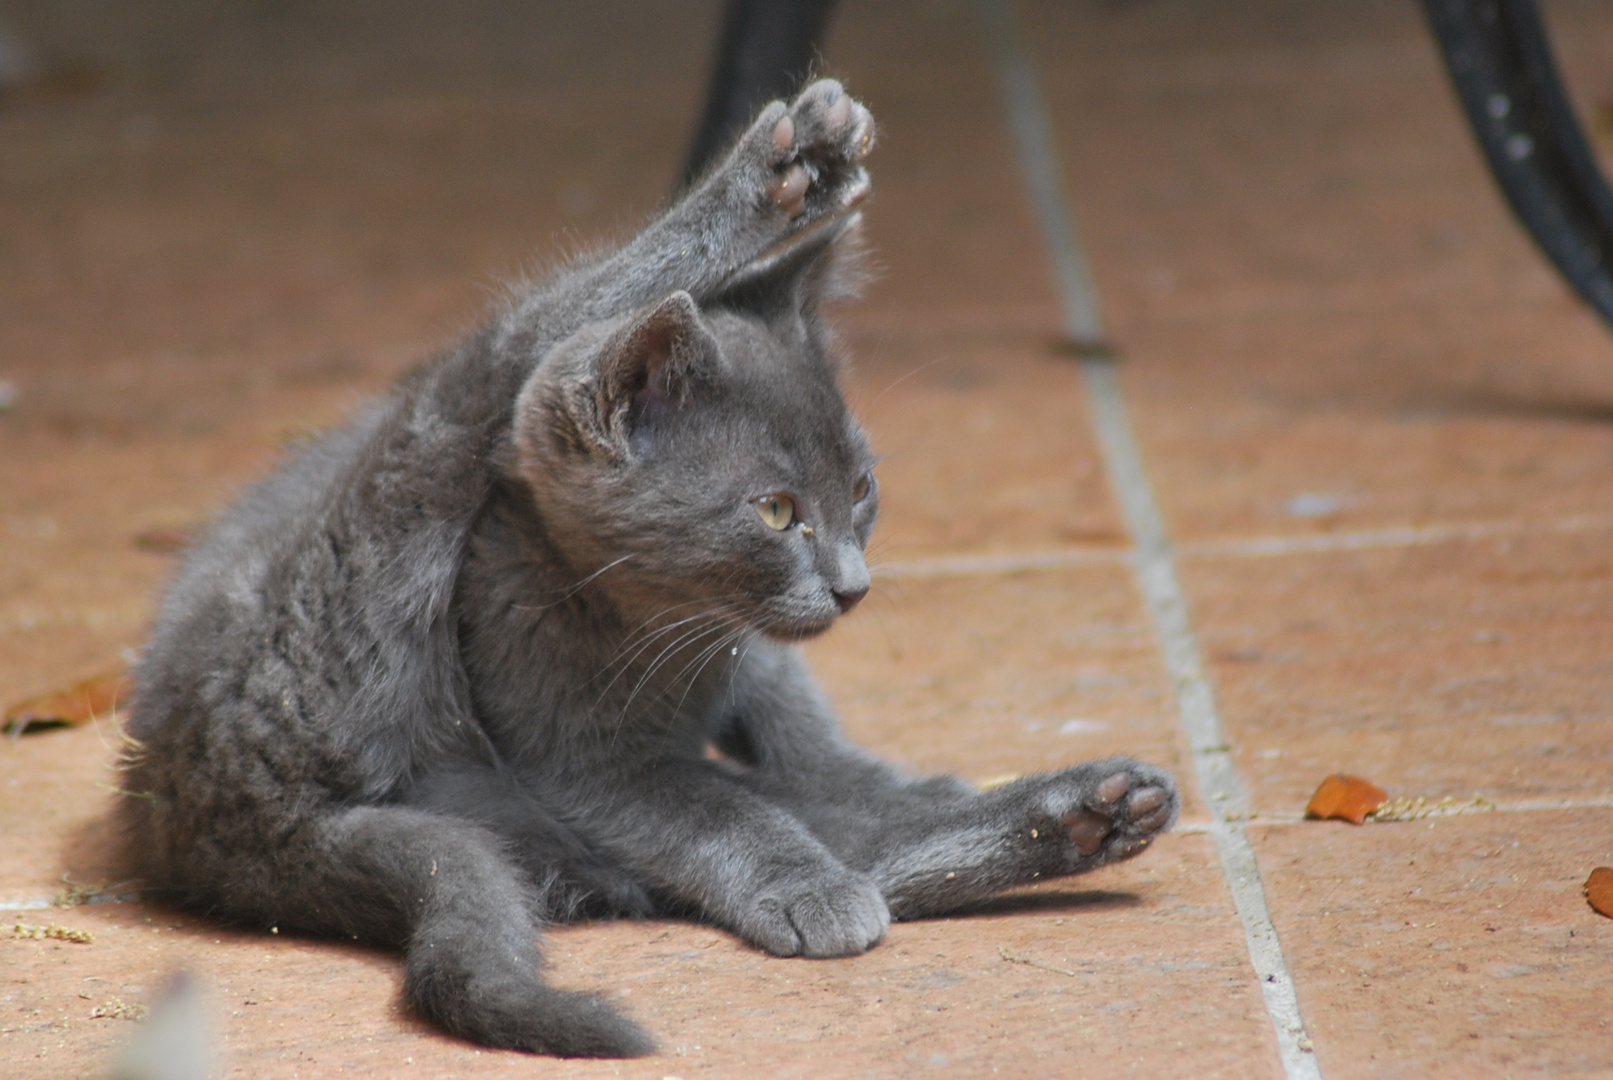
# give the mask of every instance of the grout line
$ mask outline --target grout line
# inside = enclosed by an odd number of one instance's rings
[[[1320,1080],[1320,1072],[1300,1013],[1294,981],[1284,961],[1252,848],[1238,819],[1249,805],[1222,732],[1212,689],[1204,675],[1169,541],[1133,436],[1122,391],[1111,362],[1089,358],[1081,360],[1100,446],[1135,545],[1135,576],[1160,638],[1165,662],[1175,686],[1181,723],[1192,747],[1197,777],[1215,816],[1211,826],[1277,1040],[1284,1071],[1291,1080]],[[1048,117],[1017,30],[1010,0],[979,0],[997,61],[1010,123],[1045,242],[1057,268],[1062,306],[1071,337],[1080,340],[1101,329],[1089,274],[1068,273],[1068,267],[1086,268],[1067,213]]]
[[[1177,551],[1183,558],[1212,558],[1220,556],[1259,557],[1434,545],[1462,541],[1473,541],[1535,533],[1573,533],[1613,528],[1613,518],[1606,515],[1577,515],[1545,522],[1522,520],[1427,526],[1390,526],[1374,529],[1292,536],[1277,536],[1192,542],[1181,545]]]
[[[1578,515],[1545,522],[1519,520],[1431,526],[1389,526],[1373,529],[1314,534],[1207,540],[1175,545],[1176,559],[1263,558],[1425,546],[1525,535],[1564,534],[1613,529],[1613,516]],[[1133,547],[1088,546],[1014,553],[935,556],[889,562],[872,567],[874,576],[882,578],[933,578],[1006,574],[1098,565],[1134,565],[1138,560]]]
[[[1059,299],[1066,321],[1066,330],[1073,343],[1100,345],[1105,335],[1094,278],[1080,244],[1057,164],[1051,127],[1028,53],[1023,46],[1011,0],[980,0],[978,6],[984,20],[1003,95],[1007,122],[1020,157],[1023,178],[1028,186],[1058,286]]]
[[[0,911],[29,911],[53,909],[68,910],[60,905],[55,898],[39,899],[0,901]],[[72,907],[94,904],[124,903],[137,901],[139,897],[133,894],[96,894],[70,905]]]
[[[1130,547],[1097,548],[1093,547],[1035,552],[945,556],[888,562],[871,567],[872,576],[882,579],[936,578],[971,576],[1001,575],[1076,567],[1128,565],[1133,560]]]
[[[1613,795],[1552,800],[1521,800],[1476,807],[1464,804],[1457,808],[1443,809],[1436,803],[1426,804],[1427,812],[1415,817],[1379,820],[1370,819],[1365,823],[1375,828],[1393,825],[1416,824],[1457,817],[1470,817],[1494,814],[1521,814],[1572,810],[1613,808]],[[1243,827],[1278,827],[1301,826],[1314,827],[1325,823],[1294,812],[1271,812],[1259,811],[1239,820]],[[1214,821],[1194,820],[1178,823],[1173,831],[1196,834],[1211,834],[1218,826]]]

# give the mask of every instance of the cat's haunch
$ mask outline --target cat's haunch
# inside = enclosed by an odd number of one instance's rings
[[[1134,854],[1176,819],[1179,798],[1168,773],[1118,757],[980,792],[954,777],[912,778],[847,742],[793,643],[823,632],[869,589],[864,552],[880,499],[867,440],[846,406],[820,307],[855,287],[857,231],[874,131],[868,112],[828,79],[766,109],[716,169],[626,245],[524,292],[477,332],[246,494],[184,561],[138,666],[120,808],[132,858],[151,895],[239,922],[380,942],[405,951],[404,997],[425,1018],[483,1045],[562,1055],[613,1056],[649,1053],[650,1037],[596,996],[553,990],[540,980],[539,928],[571,917],[695,912],[772,954],[822,957],[857,954],[879,941],[891,919],[933,915],[1022,883],[1085,871]]]

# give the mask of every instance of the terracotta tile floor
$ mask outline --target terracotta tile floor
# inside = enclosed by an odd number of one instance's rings
[[[1548,272],[1503,211],[1457,117],[1414,6],[1371,1],[1048,3],[1020,13],[1112,334],[1125,351],[1120,380],[1168,529],[1231,751],[1256,813],[1247,827],[1320,1075],[1338,1077],[1613,1075],[1613,927],[1579,896],[1588,869],[1613,860],[1613,342]],[[228,1075],[817,1076],[1278,1076],[1284,1070],[1151,620],[1132,579],[1127,534],[1091,429],[1081,372],[1052,347],[1062,322],[978,19],[965,5],[845,3],[826,54],[884,124],[870,224],[885,276],[841,321],[857,365],[850,390],[885,457],[876,596],[810,654],[858,739],[899,761],[982,780],[1125,750],[1175,769],[1188,788],[1184,828],[1137,861],[934,922],[900,925],[867,957],[820,963],[768,960],[707,928],[665,922],[567,927],[549,937],[556,981],[613,992],[661,1038],[665,1053],[642,1063],[568,1063],[483,1052],[437,1036],[397,1009],[395,957],[321,942],[241,934],[130,901],[0,914],[92,931],[94,943],[0,939],[0,1071],[9,1077],[103,1076],[131,1025],[89,1015],[98,1004],[145,1001],[176,966],[202,977]],[[191,527],[279,458],[285,440],[328,424],[477,316],[490,285],[538,257],[627,229],[664,195],[694,112],[717,10],[676,4],[484,5],[456,21],[433,5],[263,5],[205,17],[189,4],[108,6],[95,19],[0,3],[0,16],[59,59],[98,58],[105,85],[85,96],[0,100],[0,373],[19,393],[0,421],[0,702],[59,686],[136,648],[170,561],[135,545],[142,532]],[[104,724],[0,744],[0,903],[46,901],[69,875],[95,884],[115,726]],[[1495,812],[1359,827],[1297,820],[1314,784],[1339,769],[1367,774],[1396,796],[1492,800]],[[1593,3],[1548,5],[1582,101],[1613,99],[1613,13]]]

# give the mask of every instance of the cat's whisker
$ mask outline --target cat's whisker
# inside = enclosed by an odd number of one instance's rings
[[[619,662],[623,665],[616,678],[628,669],[635,660],[659,638],[690,622],[702,617],[708,612],[700,612],[642,634],[638,633],[656,619],[677,609],[701,601],[688,601],[668,608],[647,620],[631,635],[624,642],[606,662],[605,666],[594,676],[598,678]]]
[[[657,640],[689,623],[710,615],[719,608],[711,608],[645,634],[618,649],[616,653],[593,678],[597,680],[620,661],[621,667],[601,691],[595,703],[596,710],[621,677],[631,669],[633,665]],[[623,655],[631,647],[631,655]],[[690,601],[673,607],[686,606]]]
[[[704,669],[723,649],[731,646],[744,632],[746,628],[743,622],[732,618],[730,622],[737,625],[704,649],[695,660],[689,662],[670,681],[674,687],[698,661],[698,666],[690,677],[673,713],[672,720],[676,720],[693,687]]]
[[[635,648],[642,640],[652,640],[664,632],[688,621],[687,619],[654,629],[649,631],[647,637],[641,636],[653,623],[672,612],[698,604],[724,603],[730,596],[720,596],[715,598],[691,599],[667,606],[649,616],[640,623],[624,638],[623,642],[613,654],[599,674],[601,674],[626,653]],[[698,618],[698,614],[690,618]]]
[[[904,382],[941,363],[943,359],[937,358],[913,368],[897,378],[890,383],[874,397],[872,401],[867,404],[866,408],[871,408],[879,402],[882,398]]]
[[[543,611],[563,604],[583,588],[610,570],[633,558],[635,553],[629,553],[607,564],[576,583],[560,591],[561,595],[549,604],[539,605],[513,605],[516,610],[535,612]]]
[[[742,622],[738,627],[722,635],[712,644],[707,646],[697,658],[698,666],[690,677],[680,698],[662,732],[662,748],[676,726],[684,705],[693,687],[698,683],[700,676],[713,659],[720,655],[723,650],[732,646],[748,629]],[[673,686],[677,683],[695,662],[691,661],[673,678]]]
[[[632,704],[646,684],[663,665],[680,650],[710,633],[723,629],[723,623],[698,628],[680,635],[675,641],[662,649],[647,667],[621,707],[615,731],[612,737],[613,746],[622,726],[626,721]],[[718,612],[706,612],[707,615],[722,614]]]

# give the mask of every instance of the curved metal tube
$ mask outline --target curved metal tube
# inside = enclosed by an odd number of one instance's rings
[[[1512,209],[1565,280],[1613,327],[1613,193],[1601,172],[1565,92],[1535,0],[1424,0],[1425,9],[1459,98],[1492,173]]]

